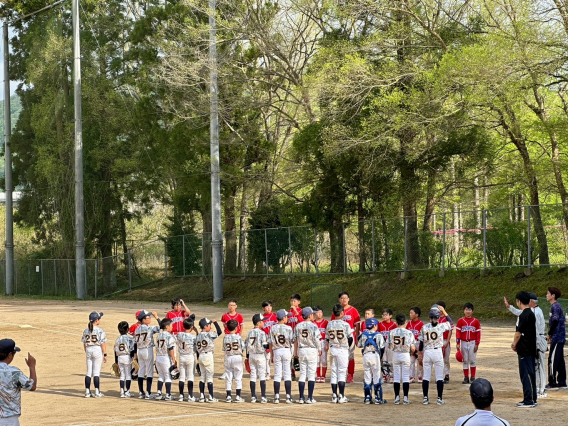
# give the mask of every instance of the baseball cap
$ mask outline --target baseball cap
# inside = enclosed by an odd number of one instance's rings
[[[139,314],[140,316],[141,311],[137,311],[135,315],[136,318],[138,318]]]
[[[307,318],[308,317],[314,313],[313,309],[310,307],[306,307],[302,309],[302,316]]]
[[[530,299],[533,300],[538,301],[538,298],[536,294],[534,293],[528,293]]]
[[[255,314],[252,319],[253,325],[256,325],[258,322],[263,321],[263,316],[260,314]]]
[[[151,315],[151,313],[149,311],[143,310],[139,312],[137,316],[138,320],[142,320],[146,317]]]
[[[99,320],[102,316],[103,318],[103,312],[98,312],[94,311],[90,313],[89,317],[89,321],[92,322]]]
[[[376,326],[378,325],[378,320],[375,318],[369,318],[365,320],[365,326],[367,329],[371,329]]]
[[[212,324],[212,321],[207,318],[202,318],[199,322],[199,327],[202,329],[208,325]]]
[[[493,398],[493,389],[491,383],[487,379],[481,378],[476,378],[476,380],[471,383],[470,388],[470,394],[473,399],[478,399],[487,400],[491,402]]]
[[[284,309],[279,309],[276,314],[278,322],[279,321],[283,319],[283,318],[292,316],[292,313],[290,313]]]
[[[440,311],[437,307],[437,304],[436,307],[432,307],[429,312],[429,318],[433,318],[438,319],[440,318]]]
[[[21,349],[15,346],[15,341],[11,339],[1,339],[0,342],[0,353],[7,354],[13,352],[19,352],[20,350]]]

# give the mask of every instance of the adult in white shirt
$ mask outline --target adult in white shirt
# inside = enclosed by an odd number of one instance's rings
[[[546,324],[542,310],[538,305],[538,296],[534,293],[529,293],[530,301],[529,306],[535,315],[536,321],[537,345],[536,372],[536,380],[537,398],[544,398],[548,396],[546,392],[546,386],[548,381],[547,372],[547,367],[546,352],[548,348],[548,344],[546,338]],[[505,305],[509,311],[518,317],[523,311],[509,304],[506,298],[504,298]]]
[[[476,409],[473,413],[459,418],[456,422],[455,426],[510,426],[509,422],[493,414],[491,410],[491,405],[494,399],[492,386],[488,380],[482,378],[478,378],[470,384],[470,392],[471,400]]]

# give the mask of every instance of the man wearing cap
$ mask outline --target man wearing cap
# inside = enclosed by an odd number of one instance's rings
[[[536,373],[537,398],[544,398],[548,396],[546,392],[546,387],[548,379],[547,375],[546,352],[548,348],[548,345],[545,332],[546,325],[542,309],[538,305],[538,296],[534,293],[528,293],[530,300],[529,305],[535,316],[536,322],[537,344]],[[522,314],[522,310],[516,308],[509,304],[506,298],[504,298],[505,305],[509,311],[518,317]]]
[[[455,426],[510,426],[509,422],[493,414],[491,410],[491,405],[494,400],[493,389],[490,382],[483,378],[479,378],[470,384],[470,392],[471,400],[475,407],[474,413],[459,418],[456,422]]]
[[[0,425],[13,426],[18,426],[21,413],[21,389],[35,391],[37,386],[36,363],[36,359],[28,353],[28,358],[24,360],[30,369],[29,378],[19,369],[10,365],[14,358],[16,353],[21,349],[15,346],[15,342],[11,339],[2,339],[0,342]]]

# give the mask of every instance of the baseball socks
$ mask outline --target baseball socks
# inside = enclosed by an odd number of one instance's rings
[[[343,398],[345,391],[345,386],[346,382],[342,381],[340,382],[338,382],[339,393]]]
[[[408,398],[409,393],[410,383],[408,382],[403,382],[403,396],[406,398]]]
[[[251,397],[256,399],[256,382],[250,381],[250,383]]]
[[[338,385],[332,383],[331,386],[332,390],[332,394],[336,396],[337,394]]]
[[[203,399],[204,399],[205,387],[205,383],[202,381],[200,381],[199,384],[200,398]]]
[[[150,394],[151,394],[151,391],[153,378],[148,378],[146,379],[147,381],[147,393]]]
[[[292,382],[290,381],[285,381],[285,389],[287,397],[287,398],[291,398]]]
[[[473,381],[475,379],[476,375],[476,367],[470,367],[471,373],[471,380]]]
[[[354,359],[350,359],[348,363],[348,370],[347,381],[348,383],[352,383],[353,381],[354,372],[355,368],[355,363]]]
[[[308,381],[308,398],[309,400],[313,400],[313,394],[315,387],[315,381]]]
[[[261,397],[266,398],[266,381],[264,380],[260,380]]]
[[[304,396],[305,386],[305,381],[300,381],[298,382],[299,390],[299,396],[300,400],[305,400]]]
[[[428,397],[429,385],[429,380],[423,380],[422,383],[423,395],[424,397]]]
[[[208,382],[207,385],[208,390],[210,398],[214,398],[213,386],[213,382]]]
[[[442,380],[438,380],[437,383],[437,388],[438,398],[441,399],[442,399],[444,386],[444,381]]]
[[[86,395],[88,394],[90,395],[91,377],[87,376],[85,376],[85,383]]]
[[[172,394],[171,393],[172,383],[170,382],[166,382],[165,385],[166,393],[168,396]]]
[[[400,393],[400,383],[394,382],[393,384],[395,397],[399,397]]]
[[[144,378],[138,378],[138,382],[139,392],[143,394],[144,392]]]

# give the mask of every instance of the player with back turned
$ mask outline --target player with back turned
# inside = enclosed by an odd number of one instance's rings
[[[404,314],[397,314],[396,321],[398,328],[390,332],[387,344],[392,351],[393,355],[394,385],[395,398],[394,405],[400,404],[400,386],[402,381],[403,391],[403,404],[406,405],[410,403],[408,398],[410,381],[410,366],[411,358],[410,353],[415,353],[415,340],[412,332],[406,329],[406,318]]]
[[[349,349],[353,343],[353,331],[347,322],[343,320],[344,312],[344,308],[340,303],[333,307],[333,319],[329,323],[326,330],[326,338],[329,343],[331,358],[331,375],[332,403],[346,403],[350,401],[345,396],[345,387],[349,357]]]
[[[358,310],[349,304],[350,299],[348,292],[341,292],[338,296],[338,302],[343,308],[343,313],[342,320],[348,323],[351,330],[353,330],[353,334],[355,345],[349,346],[349,356],[347,376],[347,383],[352,383],[355,369],[354,353],[358,335],[359,335],[361,323],[361,319]],[[331,319],[332,320],[337,319],[333,313]]]
[[[280,387],[282,378],[284,378],[286,395],[286,403],[294,403],[291,394],[291,371],[290,366],[292,351],[294,344],[294,336],[292,328],[287,325],[288,319],[293,315],[282,309],[276,312],[278,324],[272,326],[268,338],[268,342],[270,346],[274,368],[274,403],[277,404],[280,402]]]
[[[319,329],[313,322],[314,313],[311,307],[305,307],[302,311],[303,322],[299,323],[296,327],[294,335],[298,345],[298,350],[300,366],[300,372],[298,384],[300,397],[299,402],[300,404],[304,403],[309,404],[316,403],[313,397],[318,359],[321,354],[321,343],[320,345],[321,335]],[[306,380],[308,381],[308,396],[306,400],[304,395]]]
[[[421,309],[416,306],[411,308],[410,307],[409,315],[410,321],[407,322],[406,328],[412,332],[414,336],[415,341],[418,342],[420,331],[424,324],[420,318],[421,313]],[[422,366],[418,362],[417,355],[411,354],[410,382],[413,383],[416,378],[418,383],[422,383],[422,373],[423,375]]]
[[[247,335],[245,342],[250,369],[250,377],[251,403],[256,403],[258,400],[256,392],[256,381],[259,380],[261,392],[261,403],[267,403],[266,392],[266,362],[265,351],[269,347],[267,334],[263,331],[265,326],[261,314],[255,314],[252,320],[254,327]]]

